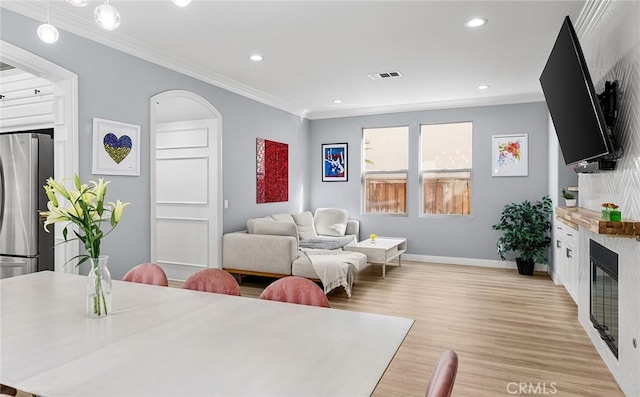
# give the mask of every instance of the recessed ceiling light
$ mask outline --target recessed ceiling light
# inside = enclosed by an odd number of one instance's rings
[[[334,102],[332,103],[337,104],[341,104],[343,101],[339,99],[336,99],[332,101]]]
[[[172,2],[176,5],[180,7],[185,7],[189,5],[191,1],[192,0],[172,0]]]
[[[485,18],[474,18],[470,20],[464,25],[470,28],[474,28],[479,27],[484,25],[489,21]]]
[[[263,57],[261,55],[255,54],[249,57],[250,60],[258,62],[263,60]]]
[[[477,89],[482,90],[488,89],[491,86],[487,85],[481,85],[477,87]]]
[[[74,6],[79,7],[83,7],[87,5],[89,1],[85,0],[66,0],[66,1]]]

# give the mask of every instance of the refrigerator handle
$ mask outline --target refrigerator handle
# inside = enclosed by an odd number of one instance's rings
[[[0,156],[0,231],[2,228],[4,218],[5,204],[5,191],[6,189],[5,184],[4,167],[2,162],[2,158]]]

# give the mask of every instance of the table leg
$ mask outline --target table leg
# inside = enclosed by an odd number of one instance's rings
[[[399,257],[399,267],[401,267],[402,260],[401,259],[401,254]]]
[[[386,278],[386,262],[383,262],[382,265],[382,277],[383,279]]]

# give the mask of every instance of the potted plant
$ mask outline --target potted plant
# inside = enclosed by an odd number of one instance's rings
[[[575,195],[569,191],[567,191],[564,187],[562,190],[562,195],[565,200],[567,208],[568,207],[574,207],[576,206],[576,202]]]
[[[602,203],[602,219],[608,221],[614,221],[621,222],[621,212],[622,211],[618,210],[619,206],[613,203]]]
[[[501,259],[505,261],[505,254],[510,251],[516,252],[516,258],[519,274],[532,276],[535,263],[547,263],[547,253],[546,249],[549,245],[551,240],[549,234],[551,226],[552,203],[549,196],[545,196],[540,200],[535,202],[525,201],[521,203],[512,203],[504,206],[499,222],[491,226],[493,230],[503,231],[503,235],[497,240],[497,250]]]

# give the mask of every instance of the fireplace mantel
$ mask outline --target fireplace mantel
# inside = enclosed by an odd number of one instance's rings
[[[640,242],[640,221],[624,219],[620,222],[605,221],[601,219],[601,213],[599,212],[579,207],[556,207],[556,215],[559,220],[574,227],[580,226],[595,233],[617,237],[622,237],[635,238]]]

